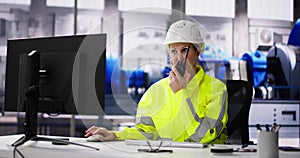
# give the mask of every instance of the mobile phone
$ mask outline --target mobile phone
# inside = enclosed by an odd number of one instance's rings
[[[189,51],[190,46],[189,48],[188,46],[186,56],[184,61],[182,62],[179,61],[175,67],[182,77],[184,76],[186,69],[186,63]]]

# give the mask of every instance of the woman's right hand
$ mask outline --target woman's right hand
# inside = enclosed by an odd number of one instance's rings
[[[110,131],[105,128],[101,127],[93,126],[91,127],[84,132],[86,132],[85,137],[88,137],[92,135],[101,135],[104,137],[100,138],[100,141],[107,141],[114,140],[116,137],[114,133]]]

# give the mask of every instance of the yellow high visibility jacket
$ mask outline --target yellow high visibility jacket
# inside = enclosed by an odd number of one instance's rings
[[[227,92],[225,84],[218,80],[205,74],[202,68],[199,66],[200,69],[188,84],[186,88],[178,91],[174,94],[168,84],[170,79],[168,77],[161,80],[152,85],[145,93],[139,102],[136,117],[136,126],[133,128],[126,128],[121,131],[113,131],[117,138],[121,140],[132,139],[147,139],[152,140],[163,139],[175,141],[179,142],[188,141],[204,143],[226,143],[227,139],[226,130],[226,124],[228,119],[227,108]]]

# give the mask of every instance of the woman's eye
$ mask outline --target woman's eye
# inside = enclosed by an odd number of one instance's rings
[[[170,51],[172,54],[176,54],[177,52],[177,50],[172,50]]]
[[[186,53],[188,49],[189,48],[183,48],[181,52]]]

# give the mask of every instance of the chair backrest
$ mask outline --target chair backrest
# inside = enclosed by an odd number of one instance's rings
[[[241,80],[226,80],[227,89],[228,95],[228,120],[227,127],[228,135],[228,139],[227,143],[232,144],[251,144],[249,140],[249,113],[251,105],[253,92],[253,88],[251,84],[249,82]]]

